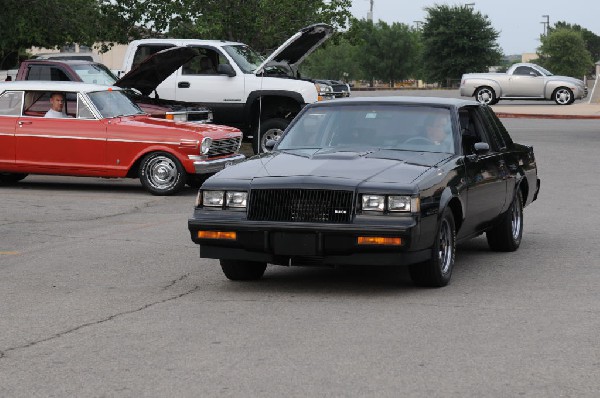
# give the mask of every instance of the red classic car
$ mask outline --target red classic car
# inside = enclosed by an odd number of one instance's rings
[[[185,185],[198,186],[205,177],[245,158],[239,151],[243,134],[238,129],[219,125],[178,122],[153,118],[146,114],[117,87],[68,82],[19,81],[0,84],[0,184],[16,183],[30,174],[51,174],[56,175],[139,178],[143,186],[153,195],[168,195],[176,193]],[[62,98],[62,111],[56,111],[60,117],[49,117],[45,115],[51,108],[51,98]]]

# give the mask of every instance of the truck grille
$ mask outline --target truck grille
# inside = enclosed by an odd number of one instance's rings
[[[353,191],[309,189],[253,189],[250,193],[248,219],[256,221],[303,222],[330,223],[347,223],[351,221],[353,206]]]
[[[223,139],[213,140],[208,153],[208,157],[216,157],[236,153],[238,152],[242,138],[238,137]]]
[[[212,117],[212,112],[208,111],[188,111],[187,117],[187,121],[192,122],[201,122],[208,123],[212,122],[213,116]]]

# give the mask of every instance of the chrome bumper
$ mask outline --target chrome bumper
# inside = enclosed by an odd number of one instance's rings
[[[246,158],[244,154],[238,154],[230,157],[208,160],[194,160],[194,166],[196,174],[205,174],[214,173],[219,171],[229,166],[242,161]]]

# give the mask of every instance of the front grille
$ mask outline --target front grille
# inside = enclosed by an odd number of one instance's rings
[[[347,223],[351,221],[352,213],[353,191],[309,189],[253,189],[250,193],[249,201],[248,220],[260,221],[301,222],[331,223]]]
[[[230,154],[237,153],[240,147],[241,137],[213,140],[208,153],[208,157],[216,157]]]
[[[188,111],[187,117],[187,121],[192,122],[203,122],[207,123],[212,122],[212,116],[211,112],[207,111]]]

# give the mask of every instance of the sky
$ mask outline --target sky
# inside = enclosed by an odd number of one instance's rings
[[[463,2],[456,1],[436,0],[373,0],[373,21],[382,20],[389,24],[396,22],[416,26],[415,21],[424,21],[427,14],[423,9],[438,4],[455,5],[474,4],[473,8],[489,18],[492,27],[499,32],[498,43],[505,55],[510,55],[526,53],[534,53],[540,44],[539,37],[544,31],[544,23],[547,18],[542,16],[547,14],[551,26],[560,21],[579,25],[600,36],[600,0],[467,0]],[[352,0],[351,13],[358,18],[366,18],[370,7],[370,0]]]

